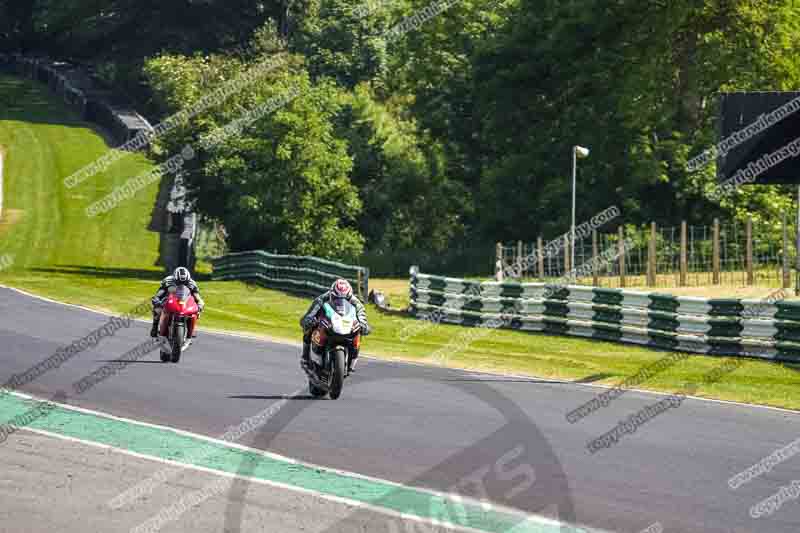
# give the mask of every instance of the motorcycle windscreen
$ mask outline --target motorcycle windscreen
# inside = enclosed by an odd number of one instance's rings
[[[180,302],[184,303],[188,300],[191,293],[188,287],[182,285],[176,287],[175,296]]]
[[[345,298],[333,298],[331,304],[332,307],[336,313],[343,317],[348,317],[350,314],[355,312],[353,305]]]

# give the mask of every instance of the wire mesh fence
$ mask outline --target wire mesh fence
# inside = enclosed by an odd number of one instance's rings
[[[195,254],[198,259],[202,261],[209,261],[213,258],[222,256],[228,252],[226,241],[227,235],[223,226],[219,224],[203,224],[201,223],[198,228],[197,235],[195,241]]]
[[[571,265],[569,238],[563,235],[550,242],[544,239],[531,243],[497,244],[496,257],[505,266],[521,266],[521,279],[551,282],[570,274],[575,266],[580,271],[582,265],[591,265],[594,258],[604,254],[613,260],[599,262],[599,266],[576,278],[575,283],[611,287],[666,287],[723,285],[732,286],[787,286],[796,274],[796,221],[788,215],[785,220],[718,223],[708,226],[683,225],[671,227],[627,226],[615,233],[597,233],[576,241],[574,267]],[[620,238],[629,244],[620,255]],[[551,253],[545,253],[549,243]]]

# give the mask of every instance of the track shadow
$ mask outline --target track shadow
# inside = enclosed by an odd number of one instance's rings
[[[597,382],[608,378],[614,377],[614,374],[604,373],[598,373],[600,374],[595,374],[587,376],[578,380],[571,381],[574,383],[578,383],[580,384]]]
[[[109,363],[124,363],[125,365],[134,364],[166,364],[160,361],[150,360],[124,360],[116,359],[118,360],[111,359],[106,360],[97,360],[94,362]]]
[[[296,395],[292,396],[284,395],[233,395],[226,398],[233,399],[244,399],[267,400],[314,400],[318,399],[310,395]]]
[[[69,274],[88,276],[99,278],[111,278],[118,279],[122,278],[139,279],[151,279],[155,281],[159,281],[163,278],[164,274],[162,270],[155,270],[130,268],[110,267],[100,267],[81,265],[57,265],[53,267],[46,267],[32,268],[33,271],[46,273]]]
[[[533,379],[507,378],[498,378],[490,377],[488,378],[450,378],[439,380],[437,381],[448,382],[462,382],[467,383],[471,382],[478,383],[486,382],[509,383],[519,383],[542,384],[569,384],[569,382],[554,381]]]

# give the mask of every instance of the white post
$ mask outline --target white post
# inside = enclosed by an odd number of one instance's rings
[[[571,248],[570,269],[575,269],[575,229],[576,207],[576,178],[577,156],[577,146],[573,146],[572,153],[572,162],[573,166],[572,171],[572,206],[571,229],[571,240],[570,244]]]
[[[800,295],[800,185],[798,185],[798,194],[797,198],[798,200],[797,215],[796,240],[796,269],[795,292],[795,296]]]
[[[576,206],[576,188],[577,158],[579,157],[584,158],[589,156],[590,150],[587,148],[576,145],[572,149],[572,210],[571,233],[571,263],[570,268],[574,270],[575,268],[575,228]]]

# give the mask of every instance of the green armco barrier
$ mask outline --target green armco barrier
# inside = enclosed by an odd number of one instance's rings
[[[800,363],[800,303],[729,299],[708,299],[616,289],[524,283],[477,282],[429,275],[414,271],[410,281],[410,314],[417,317],[440,316],[442,322],[467,326],[494,327],[583,337],[614,342],[639,344],[653,348],[723,356],[742,356]]]
[[[708,304],[712,307],[708,314],[715,316],[732,316],[736,317],[741,316],[742,311],[744,311],[744,307],[740,300],[736,299],[709,299]]]
[[[655,330],[649,330],[648,333],[650,340],[647,345],[656,348],[661,348],[671,350],[677,349],[679,345],[679,341],[675,335],[671,335],[666,332],[663,332]]]
[[[747,351],[739,340],[726,338],[714,337],[709,337],[707,341],[711,348],[707,353],[713,355],[729,356],[732,355],[744,355]]]
[[[559,301],[547,300],[544,302],[545,308],[545,314],[551,316],[566,317],[570,314],[570,310],[565,301]]]
[[[601,323],[614,324],[623,324],[624,316],[621,310],[603,306],[592,306],[595,313],[594,320]]]
[[[212,280],[249,280],[273,288],[309,295],[317,295],[328,289],[334,280],[340,278],[347,279],[353,286],[354,290],[361,298],[366,299],[368,292],[369,269],[314,257],[274,254],[259,250],[226,254],[212,260]]]
[[[676,296],[665,294],[654,293],[649,295],[651,301],[649,308],[653,310],[664,311],[674,313],[680,305]]]
[[[598,304],[615,305],[620,305],[623,299],[622,291],[618,289],[614,289],[594,288],[593,291],[594,297],[593,302]]]
[[[652,318],[648,324],[648,328],[652,330],[656,330],[670,332],[676,332],[680,326],[680,322],[676,319],[656,318]]]
[[[778,331],[775,335],[775,340],[787,341],[800,342],[800,323],[780,320],[775,322],[776,327]]]
[[[796,363],[800,363],[800,344],[785,342],[778,342],[775,347],[777,351],[775,358],[777,360],[786,361]]]
[[[794,302],[776,302],[774,305],[779,309],[773,318],[783,320],[789,320],[800,321],[800,303]]]
[[[720,337],[739,338],[743,330],[743,326],[740,320],[727,318],[717,318],[708,320],[708,322],[711,326],[710,330],[707,334],[713,337]]]
[[[623,335],[622,328],[619,326],[615,326],[608,324],[604,324],[596,324],[592,326],[593,330],[592,338],[608,341],[620,341]]]

